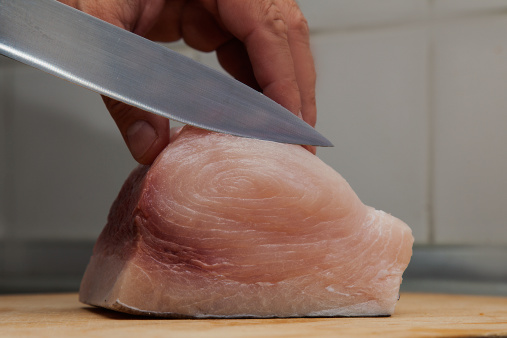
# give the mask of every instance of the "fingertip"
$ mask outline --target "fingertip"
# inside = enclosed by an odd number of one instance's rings
[[[149,152],[152,146],[156,142],[158,135],[155,129],[151,124],[146,121],[142,120],[138,120],[131,124],[127,129],[125,134],[126,138],[127,144],[132,155],[138,162],[145,162],[143,160]]]
[[[169,120],[161,116],[156,115],[107,97],[103,96],[104,103],[118,127],[125,142],[135,160],[142,164],[151,164],[162,150],[166,147],[169,142]]]
[[[310,152],[314,155],[316,155],[317,148],[314,146],[307,145],[303,145],[303,149],[304,148]]]
[[[137,162],[147,165],[153,162],[161,151],[166,147],[169,142],[169,134],[168,127],[153,124],[146,120],[137,120],[127,127],[125,134],[125,140],[132,155]]]

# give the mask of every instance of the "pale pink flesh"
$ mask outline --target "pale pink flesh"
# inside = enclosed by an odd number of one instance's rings
[[[335,171],[302,147],[242,138],[186,127],[150,167],[140,166],[129,177],[111,209],[107,225],[98,240],[81,285],[80,300],[85,303],[126,312],[173,317],[279,317],[312,316],[375,316],[392,314],[397,301],[402,274],[409,262],[412,252],[413,237],[408,226],[397,218],[363,205],[346,181]]]

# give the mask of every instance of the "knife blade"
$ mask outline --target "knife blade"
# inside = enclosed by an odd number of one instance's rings
[[[0,53],[11,58],[109,97],[156,114],[205,129],[241,136],[278,142],[322,146],[333,146],[330,142],[313,128],[281,106],[257,91],[232,78],[158,44],[53,0],[28,1],[24,0],[0,0]]]

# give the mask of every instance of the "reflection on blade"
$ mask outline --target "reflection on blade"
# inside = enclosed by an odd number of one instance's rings
[[[53,0],[28,1],[24,0],[0,0],[0,52],[7,56],[102,94],[150,112],[203,128],[240,136],[280,142],[321,146],[333,146],[330,142],[307,124],[273,101],[247,86],[225,75],[148,40],[114,26]]]

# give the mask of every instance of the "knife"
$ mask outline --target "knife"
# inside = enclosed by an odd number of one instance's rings
[[[235,135],[278,142],[322,146],[333,146],[330,142],[313,128],[280,105],[255,90],[232,78],[158,44],[53,0],[0,0],[0,53],[6,56],[104,95],[149,112],[202,128]]]

